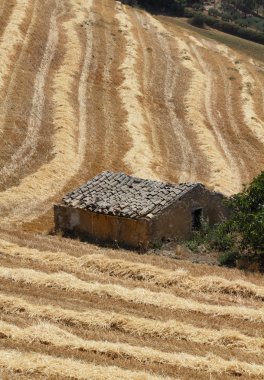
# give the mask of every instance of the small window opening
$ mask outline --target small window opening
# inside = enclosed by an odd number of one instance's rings
[[[202,226],[203,210],[204,209],[200,208],[195,210],[192,212],[192,228],[193,230],[197,230],[201,229]]]

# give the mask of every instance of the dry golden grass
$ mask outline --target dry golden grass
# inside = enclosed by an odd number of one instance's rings
[[[48,378],[55,376],[58,378],[66,379],[71,378],[79,379],[106,380],[110,379],[117,380],[121,380],[125,379],[130,380],[159,380],[164,379],[164,377],[156,376],[145,373],[126,370],[112,366],[101,366],[90,363],[86,363],[71,359],[67,359],[31,352],[21,352],[14,350],[0,350],[0,368],[7,370],[13,378],[17,378],[17,373],[36,378],[40,375],[43,375]]]
[[[87,0],[85,3],[86,9],[88,12],[88,20],[85,27],[86,33],[86,42],[84,58],[78,91],[79,115],[79,139],[78,152],[80,164],[81,164],[84,158],[85,152],[86,138],[88,118],[87,111],[87,84],[89,71],[90,69],[92,53],[92,39],[93,35],[92,31],[93,15],[90,11],[94,0]],[[85,20],[78,20],[78,22],[82,22]]]
[[[241,104],[242,112],[245,124],[252,132],[256,136],[259,141],[264,142],[263,129],[263,112],[259,112],[257,93],[258,88],[258,84],[254,78],[254,74],[260,70],[256,70],[257,63],[252,60],[238,54],[234,54],[232,50],[225,46],[221,44],[214,44],[214,51],[219,52],[223,56],[227,58],[233,67],[234,72],[238,73],[241,80],[242,85],[240,89]],[[208,46],[208,42],[203,40],[205,45]],[[235,132],[238,134],[240,133],[239,129]]]
[[[253,375],[257,376],[263,374],[264,370],[264,366],[246,363],[233,360],[228,361],[214,355],[206,356],[208,357],[195,356],[184,353],[171,353],[155,350],[149,347],[132,346],[124,343],[113,343],[105,341],[93,341],[85,340],[50,324],[45,323],[38,324],[25,329],[0,321],[0,330],[1,336],[17,341],[32,343],[37,342],[47,345],[52,345],[56,348],[67,348],[74,351],[78,350],[84,352],[97,352],[102,355],[107,355],[109,358],[118,356],[133,359],[143,363],[147,362],[151,363],[166,364],[175,367],[182,367],[214,373],[225,373],[238,376],[247,375]],[[133,378],[133,372],[129,375]],[[143,374],[143,378],[147,375]]]
[[[201,266],[152,255],[142,256],[120,250],[111,250],[47,235],[47,231],[52,228],[52,205],[65,193],[103,169],[126,171],[145,177],[174,181],[178,179],[203,182],[228,194],[237,191],[263,168],[264,77],[262,64],[233,49],[199,36],[194,32],[188,34],[171,19],[147,15],[144,11],[130,8],[114,0],[46,0],[44,13],[40,0],[14,0],[0,2],[0,13],[6,18],[0,26],[0,128],[10,144],[0,141],[1,165],[8,173],[8,185],[2,175],[0,198],[1,225],[10,232],[1,231],[0,250],[0,377],[14,379],[161,379],[165,377],[201,380],[225,380],[240,377],[244,379],[263,379],[264,323],[264,282],[262,277],[206,266]],[[31,234],[40,230],[44,235]]]
[[[195,47],[191,40],[187,34],[176,36],[171,33],[157,20],[149,16],[149,21],[157,30],[157,34],[162,36],[161,46],[165,44],[167,40],[171,39],[176,46],[177,46],[180,64],[188,70],[188,75],[191,79],[190,85],[184,99],[186,118],[186,124],[194,131],[195,135],[199,142],[199,147],[210,163],[210,175],[208,185],[213,186],[217,189],[221,186],[221,190],[228,194],[240,189],[241,183],[237,183],[237,177],[233,178],[234,174],[219,143],[219,136],[217,136],[218,130],[214,131],[211,126],[214,124],[213,111],[212,107],[210,103],[211,99],[210,88],[212,91],[212,78],[208,78],[208,69],[205,68],[206,63],[195,54]],[[196,178],[196,173],[192,173],[192,178]],[[236,176],[239,176],[237,168],[235,169]],[[186,142],[183,139],[182,143],[186,146]]]
[[[14,55],[18,52],[21,47],[23,43],[24,34],[21,30],[20,26],[26,18],[32,4],[32,0],[17,0],[8,24],[0,41],[0,59],[1,63],[0,72],[0,93],[1,91],[0,100],[4,94],[4,90],[5,80],[9,71],[13,68],[14,62]]]
[[[255,82],[246,65],[239,61],[236,66],[240,74],[242,79],[243,87],[241,94],[242,101],[245,121],[250,129],[251,128],[253,132],[260,141],[264,144],[263,122],[259,116],[256,112],[255,108],[255,104],[253,95],[254,95],[257,84]]]
[[[229,190],[225,190],[226,194],[230,195],[240,191],[242,185],[241,178],[241,164],[237,162],[237,157],[233,154],[232,149],[228,140],[224,136],[221,130],[222,120],[218,117],[214,111],[215,104],[215,100],[214,96],[217,96],[219,91],[217,87],[217,83],[216,76],[214,73],[214,68],[209,65],[203,53],[203,49],[201,47],[193,45],[192,48],[197,61],[199,64],[205,76],[206,89],[204,106],[208,121],[207,124],[211,130],[216,139],[215,142],[215,147],[221,152],[226,164],[225,165],[228,169],[227,168],[228,174],[228,184],[232,183],[232,189],[229,185]],[[217,171],[222,173],[226,170],[222,168]]]
[[[35,287],[43,287],[52,288],[69,291],[79,292],[85,294],[94,294],[98,296],[105,296],[114,299],[119,299],[126,302],[139,304],[143,304],[173,310],[182,310],[196,312],[206,315],[224,316],[226,317],[259,322],[264,322],[264,307],[260,308],[251,308],[243,306],[228,306],[209,304],[195,301],[189,298],[178,297],[170,293],[160,292],[155,292],[142,288],[127,288],[119,285],[107,284],[102,284],[98,282],[86,282],[73,275],[62,272],[47,274],[48,273],[22,268],[16,269],[4,267],[0,267],[0,277],[9,280],[29,284]]]
[[[34,91],[30,116],[28,122],[28,128],[26,137],[23,142],[23,143],[19,148],[12,156],[10,161],[0,171],[0,175],[4,177],[7,173],[8,177],[17,170],[19,166],[25,166],[31,160],[35,153],[37,148],[37,142],[39,138],[39,131],[41,127],[45,103],[45,85],[52,61],[54,57],[58,42],[58,29],[57,25],[58,9],[58,4],[52,13],[50,21],[49,33],[43,57],[38,71],[36,75],[34,86]]]
[[[36,249],[20,246],[5,240],[0,240],[0,251],[4,254],[16,258],[50,266],[57,270],[62,270],[67,272],[92,273],[99,273],[118,278],[135,280],[140,282],[149,283],[167,288],[174,288],[176,287],[189,292],[200,292],[216,294],[225,294],[233,296],[233,302],[242,302],[237,296],[245,298],[250,298],[262,301],[264,300],[264,287],[256,285],[244,280],[229,280],[216,276],[193,276],[187,270],[179,269],[175,271],[158,268],[153,265],[131,262],[133,261],[111,258],[105,254],[90,254],[77,257],[70,255],[64,252],[40,251]]]
[[[89,328],[95,328],[110,329],[123,332],[130,335],[156,337],[163,339],[173,338],[179,340],[183,340],[197,343],[237,348],[248,351],[260,354],[264,348],[263,338],[259,338],[247,336],[238,331],[223,329],[219,331],[213,329],[199,328],[174,320],[170,320],[163,322],[146,318],[140,318],[130,315],[93,309],[82,312],[50,306],[35,305],[20,298],[0,294],[1,308],[3,313],[10,315],[22,315],[26,317],[39,318],[52,322],[57,322],[67,325],[78,326],[78,325]]]
[[[124,78],[123,84],[120,88],[120,96],[127,114],[127,121],[125,127],[128,130],[133,142],[132,147],[127,153],[125,158],[125,162],[131,169],[134,175],[144,178],[158,178],[151,168],[154,160],[153,153],[146,131],[146,125],[147,121],[144,115],[145,111],[140,100],[142,96],[141,88],[136,71],[136,66],[138,54],[138,43],[133,34],[132,29],[132,25],[129,16],[121,3],[117,3],[117,11],[116,18],[118,21],[120,26],[120,30],[126,40],[126,54],[125,59],[120,69],[123,72]]]
[[[210,114],[211,107],[207,105],[207,111],[206,109],[206,105],[203,104],[205,98],[207,98],[209,103],[211,94],[208,91],[208,87],[211,82],[207,75],[207,71],[203,69],[197,69],[198,61],[195,68],[194,64],[191,68],[192,72],[192,83],[186,96],[186,108],[188,111],[188,119],[189,123],[196,132],[200,147],[202,148],[205,153],[208,160],[209,160],[211,169],[209,185],[214,186],[217,190],[220,186],[227,193],[234,191],[237,187],[236,183],[232,182],[232,190],[230,187],[230,178],[232,178],[232,172],[221,149],[218,145],[217,139],[214,133],[211,129],[206,119],[206,112]],[[185,49],[186,45],[184,42],[180,42],[183,44],[183,61],[188,69],[190,69],[190,63],[196,58],[193,54],[190,59],[186,55],[187,50]]]
[[[171,45],[171,37],[162,24],[148,14],[148,18],[144,20],[149,23],[152,27],[157,29],[157,41],[162,54],[164,57],[164,102],[167,112],[168,118],[168,122],[172,135],[175,139],[175,151],[181,155],[181,163],[179,163],[179,173],[177,179],[180,182],[188,182],[191,177],[193,181],[197,176],[196,166],[191,158],[194,154],[193,146],[187,135],[188,131],[180,118],[175,111],[175,105],[174,101],[176,84],[178,82],[179,70],[178,62],[176,63],[173,57],[174,51]]]
[[[53,79],[53,89],[54,91],[52,100],[54,108],[54,133],[53,137],[54,143],[52,154],[54,157],[50,162],[40,167],[38,171],[29,176],[24,178],[17,187],[10,188],[0,194],[1,209],[9,210],[6,220],[7,225],[11,222],[16,223],[20,221],[23,214],[23,220],[30,220],[40,214],[45,212],[51,205],[45,203],[60,191],[81,166],[83,158],[85,131],[79,129],[85,127],[82,123],[79,127],[78,112],[72,102],[72,97],[74,97],[74,88],[79,75],[79,71],[82,64],[83,53],[83,49],[76,26],[85,21],[90,4],[87,5],[87,9],[81,5],[86,3],[71,1],[72,11],[70,20],[64,22],[62,26],[63,33],[65,33],[66,41],[65,53],[63,63]],[[12,209],[8,208],[10,203],[12,203]],[[79,84],[82,86],[83,82]]]

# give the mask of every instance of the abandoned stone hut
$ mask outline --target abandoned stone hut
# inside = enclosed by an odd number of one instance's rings
[[[193,229],[199,229],[204,218],[212,225],[223,220],[226,215],[226,210],[222,203],[222,195],[208,190],[201,184],[172,184],[137,178],[121,173],[103,172],[92,179],[63,198],[60,204],[54,205],[55,227],[56,231],[61,231],[65,234],[79,236],[91,241],[128,247],[146,249],[153,244],[172,238],[184,239],[189,237]]]

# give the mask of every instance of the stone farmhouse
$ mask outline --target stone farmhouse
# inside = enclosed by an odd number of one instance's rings
[[[227,217],[227,211],[222,203],[223,195],[208,190],[201,184],[173,184],[138,178],[121,173],[103,172],[92,179],[63,198],[60,204],[54,205],[55,230],[70,236],[78,236],[93,242],[146,250],[149,246],[171,239],[185,239],[189,237],[194,229],[200,229],[203,218],[211,224],[220,222]]]

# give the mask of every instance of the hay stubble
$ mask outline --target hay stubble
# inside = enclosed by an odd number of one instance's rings
[[[45,2],[45,12],[37,0],[1,1],[0,12],[5,19],[0,26],[0,49],[1,171],[0,211],[2,224],[9,232],[0,232],[0,344],[0,372],[8,378],[160,379],[168,376],[186,379],[200,379],[263,378],[263,318],[264,284],[260,277],[204,266],[195,267],[183,261],[133,254],[90,246],[56,237],[23,233],[13,228],[36,229],[46,233],[52,226],[52,206],[67,190],[92,176],[98,168],[127,171],[145,177],[174,181],[179,180],[201,181],[229,195],[239,190],[244,180],[249,181],[263,166],[263,76],[261,64],[223,45],[187,33],[164,18],[151,16],[141,10],[133,9],[113,0],[61,0]]]

